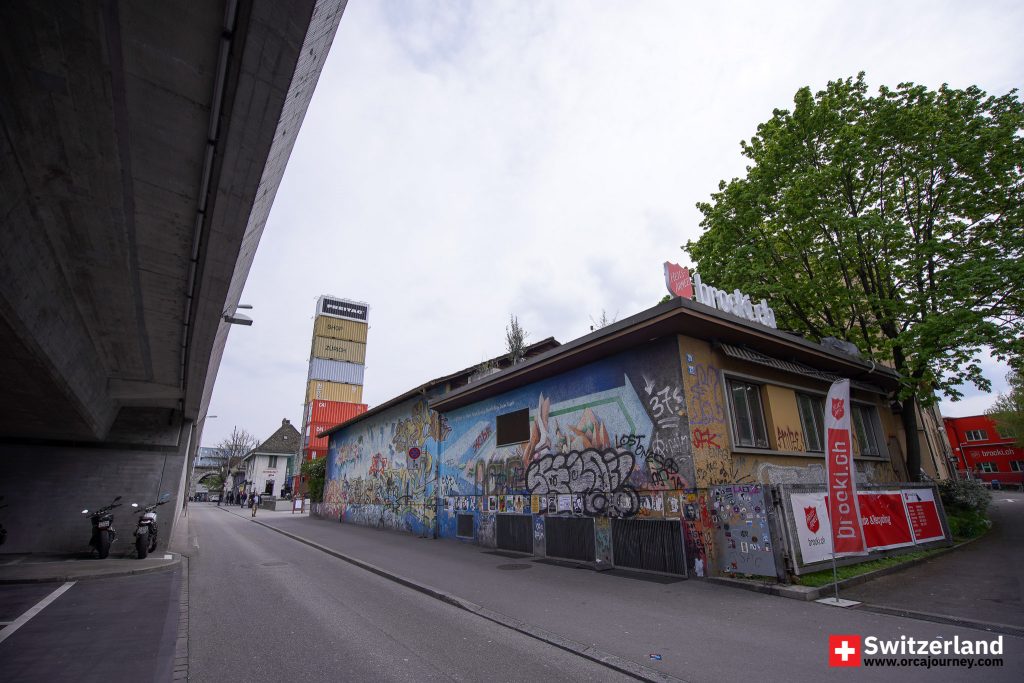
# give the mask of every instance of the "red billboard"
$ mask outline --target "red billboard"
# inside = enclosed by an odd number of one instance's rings
[[[858,497],[865,539],[868,548],[872,550],[881,550],[914,545],[914,540],[900,491],[860,492]]]

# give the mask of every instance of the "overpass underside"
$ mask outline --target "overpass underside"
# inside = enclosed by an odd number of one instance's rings
[[[89,530],[78,511],[100,506],[116,495],[143,503],[169,492],[180,504],[229,329],[223,317],[234,312],[293,145],[342,14],[346,0],[276,0],[124,2],[105,1],[11,0],[0,4],[0,375],[0,492],[8,506],[0,515],[10,534],[0,552],[83,551]],[[118,525],[127,530],[132,520],[123,514]]]

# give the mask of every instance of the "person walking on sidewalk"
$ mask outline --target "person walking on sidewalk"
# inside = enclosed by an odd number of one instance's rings
[[[254,517],[256,516],[257,509],[259,505],[260,497],[258,494],[254,493],[252,496],[252,511],[251,516]]]

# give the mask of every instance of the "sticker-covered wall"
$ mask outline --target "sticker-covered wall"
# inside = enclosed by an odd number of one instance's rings
[[[435,474],[438,443],[444,441],[449,431],[444,418],[427,408],[427,397],[415,397],[381,413],[367,418],[331,435],[328,455],[327,478],[324,494],[323,516],[349,523],[380,527],[422,535],[433,534],[436,510]]]

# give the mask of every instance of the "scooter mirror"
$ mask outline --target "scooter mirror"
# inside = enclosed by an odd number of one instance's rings
[[[82,514],[87,514],[89,512],[88,509],[83,509],[82,512]]]

